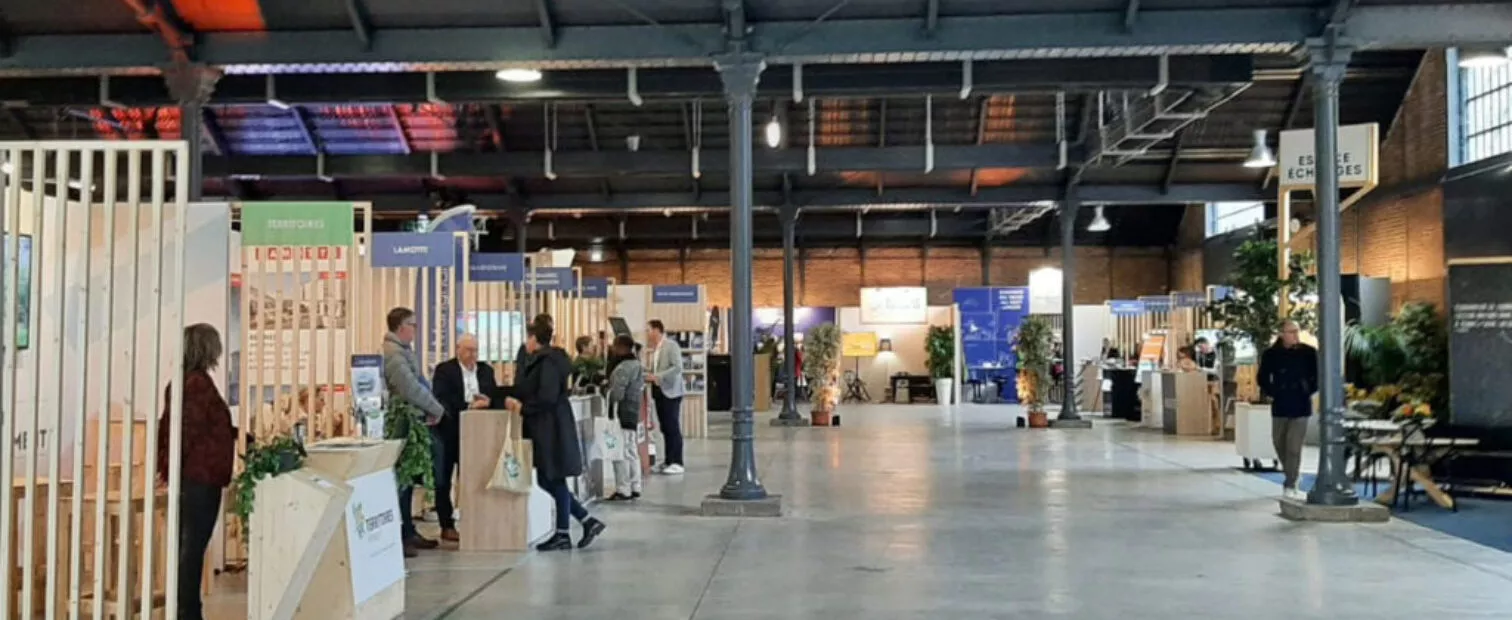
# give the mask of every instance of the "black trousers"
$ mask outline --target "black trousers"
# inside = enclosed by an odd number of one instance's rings
[[[683,438],[680,417],[682,397],[667,397],[660,387],[653,386],[653,398],[657,416],[659,429],[663,436],[666,452],[662,462],[667,465],[684,465],[683,454]]]
[[[435,465],[435,500],[439,523],[442,529],[456,529],[456,524],[452,493],[453,489],[453,479],[459,464],[459,438],[447,439],[442,433],[433,427],[431,432],[433,445],[432,455]]]
[[[179,562],[178,569],[178,620],[202,620],[201,580],[205,562],[205,554],[219,515],[222,496],[222,488],[199,484],[185,480],[181,482],[180,497],[180,529],[178,545]]]

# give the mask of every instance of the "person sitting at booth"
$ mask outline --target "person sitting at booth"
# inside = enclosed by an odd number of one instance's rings
[[[1194,358],[1198,366],[1203,369],[1211,370],[1216,368],[1218,355],[1210,341],[1205,337],[1198,337],[1194,343],[1195,353]]]
[[[608,501],[629,501],[641,498],[641,467],[637,432],[639,424],[644,388],[643,368],[635,354],[635,343],[629,335],[621,335],[616,338],[612,346],[607,394],[607,402],[610,408],[610,417],[618,421],[621,432],[620,453],[612,455],[614,476],[617,484],[616,491]]]
[[[1188,347],[1182,347],[1178,349],[1178,359],[1176,365],[1177,370],[1184,372],[1191,372],[1199,370],[1197,363],[1193,358],[1193,350]]]
[[[398,306],[386,314],[387,331],[382,345],[383,359],[383,375],[391,398],[399,399],[422,411],[425,417],[423,423],[432,427],[437,426],[446,414],[446,409],[436,398],[424,377],[418,357],[412,347],[417,330],[414,311]],[[418,549],[433,549],[439,546],[439,542],[421,537],[413,523],[413,480],[400,480],[398,493],[402,536],[405,558],[416,557]],[[439,443],[432,441],[433,459]],[[413,419],[410,423],[422,421]]]
[[[507,409],[521,415],[523,436],[532,441],[534,465],[538,486],[554,499],[555,507],[555,534],[535,547],[540,552],[572,549],[569,516],[580,521],[583,532],[577,545],[579,549],[588,547],[606,528],[603,522],[590,516],[568,487],[566,479],[583,473],[583,456],[569,395],[568,382],[573,368],[565,350],[551,346],[553,329],[549,324],[538,322],[529,329],[526,343],[529,353],[523,374],[506,403]]]
[[[223,349],[219,334],[213,326],[201,323],[184,328],[183,345],[182,445],[179,498],[180,531],[177,548],[178,558],[178,618],[185,620],[203,620],[200,582],[204,566],[205,554],[219,516],[223,490],[231,482],[236,452],[236,432],[229,408],[209,373],[217,367]],[[169,470],[171,384],[167,390],[158,430],[157,473],[161,484],[167,485]]]
[[[440,447],[433,451],[435,462],[435,485],[436,509],[441,529],[441,539],[450,542],[458,542],[452,493],[452,483],[459,463],[460,451],[460,418],[464,410],[489,408],[498,391],[492,368],[478,359],[479,343],[474,336],[467,334],[457,339],[456,357],[437,365],[433,375],[433,392],[448,413],[432,430],[432,441]]]

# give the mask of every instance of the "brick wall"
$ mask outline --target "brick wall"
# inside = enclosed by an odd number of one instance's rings
[[[1393,307],[1412,301],[1424,301],[1444,307],[1446,276],[1443,246],[1443,194],[1438,185],[1402,195],[1399,188],[1436,180],[1448,167],[1447,66],[1441,49],[1427,52],[1396,119],[1381,145],[1381,185],[1377,192],[1393,195],[1390,199],[1373,201],[1368,198],[1359,206],[1346,210],[1341,217],[1341,272],[1391,278]],[[1293,248],[1314,248],[1316,239],[1310,234],[1296,237]]]
[[[926,286],[932,304],[948,305],[953,288],[982,285],[980,252],[966,248],[935,248],[926,253],[920,248],[869,249],[863,262],[859,250],[843,248],[808,250],[805,265],[795,265],[796,301],[799,306],[858,306],[861,287]],[[1163,248],[1105,248],[1085,247],[1077,249],[1076,304],[1097,304],[1110,299],[1167,293],[1170,289],[1168,252]],[[681,262],[677,251],[631,250],[628,284],[702,284],[707,286],[711,305],[730,306],[730,264],[728,250],[691,250]],[[1038,248],[995,248],[991,260],[991,285],[1024,286],[1034,268],[1059,265],[1059,249],[1048,252]],[[753,303],[757,307],[782,305],[782,262],[780,250],[759,249],[753,261]],[[602,263],[582,264],[585,276],[621,278],[618,257],[609,251]]]
[[[1205,205],[1195,204],[1186,206],[1178,232],[1173,259],[1170,266],[1171,272],[1170,279],[1172,289],[1178,291],[1200,291],[1205,290],[1203,274],[1203,257],[1202,244],[1206,235]]]

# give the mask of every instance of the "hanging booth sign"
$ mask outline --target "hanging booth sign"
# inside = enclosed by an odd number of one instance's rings
[[[1146,312],[1155,313],[1160,313],[1169,312],[1172,307],[1172,301],[1170,296],[1165,295],[1159,296],[1142,296],[1138,299],[1143,305]]]
[[[471,255],[468,267],[469,281],[474,282],[507,282],[516,283],[523,282],[525,278],[525,255],[517,253],[480,253]]]
[[[1336,167],[1338,174],[1338,182],[1341,187],[1373,187],[1378,181],[1377,155],[1379,140],[1379,129],[1376,123],[1338,126]],[[1281,131],[1278,168],[1279,186],[1284,189],[1312,188],[1315,183],[1315,157],[1316,137],[1313,129]]]
[[[242,246],[286,246],[301,247],[324,246],[350,246],[354,233],[354,217],[349,203],[246,203],[241,214]]]
[[[861,306],[860,311],[862,324],[923,324],[928,322],[928,312],[927,289],[923,287],[870,287],[860,289]]]
[[[1207,293],[1205,292],[1176,292],[1171,295],[1171,301],[1175,308],[1195,308],[1204,306],[1207,302]]]
[[[1109,311],[1112,316],[1128,317],[1141,315],[1146,312],[1145,304],[1139,300],[1112,300],[1108,302]]]
[[[526,278],[531,289],[537,292],[565,292],[577,290],[577,278],[573,269],[569,267],[548,267],[546,268],[537,268],[529,272]]]
[[[697,285],[662,285],[652,287],[652,303],[661,304],[700,304],[699,288]]]
[[[861,332],[859,333],[845,333],[842,337],[842,357],[875,357],[878,352],[878,334],[874,332]]]
[[[586,299],[607,299],[609,296],[610,282],[608,278],[582,278],[582,296]]]
[[[371,263],[374,268],[430,268],[454,266],[456,257],[456,238],[450,233],[374,233],[370,245]]]

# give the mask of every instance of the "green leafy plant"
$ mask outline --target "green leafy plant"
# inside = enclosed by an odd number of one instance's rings
[[[1019,397],[1032,413],[1042,412],[1045,404],[1045,390],[1049,387],[1053,350],[1053,335],[1050,323],[1041,317],[1031,316],[1021,324],[1015,337],[1014,344],[1017,360]]]
[[[425,414],[406,401],[396,398],[390,400],[385,417],[385,438],[391,440],[403,440],[403,447],[394,468],[399,487],[416,484],[427,490],[434,489],[434,466],[431,451],[432,438],[429,428],[420,422]]]
[[[1388,324],[1379,326],[1350,325],[1345,334],[1345,350],[1350,359],[1360,364],[1364,373],[1364,382],[1376,388],[1371,395],[1385,394],[1391,397],[1381,401],[1382,408],[1389,411],[1409,403],[1426,405],[1426,410],[1435,413],[1447,411],[1447,335],[1444,322],[1432,304],[1413,302],[1403,306]]]
[[[1229,296],[1208,306],[1207,313],[1222,329],[1226,339],[1241,338],[1249,340],[1258,351],[1267,348],[1278,334],[1281,323],[1279,300],[1284,289],[1289,299],[1287,318],[1295,322],[1304,330],[1314,330],[1316,323],[1316,311],[1312,304],[1304,301],[1315,297],[1317,284],[1313,270],[1314,260],[1309,252],[1290,253],[1288,278],[1279,278],[1278,242],[1266,239],[1252,239],[1241,244],[1234,255],[1233,265],[1226,284],[1230,289]]]
[[[833,407],[839,400],[838,380],[842,339],[842,332],[835,324],[826,322],[811,328],[804,335],[804,356],[803,372],[813,392],[815,405]]]
[[[599,357],[591,355],[581,355],[572,360],[573,373],[577,380],[577,385],[597,385],[603,381],[603,376],[607,361]]]
[[[953,378],[954,371],[955,353],[954,331],[951,326],[930,326],[925,342],[925,350],[927,357],[926,364],[931,377],[936,379]]]
[[[306,453],[302,445],[291,436],[280,436],[266,442],[248,446],[246,453],[242,455],[243,470],[233,482],[233,512],[240,518],[244,533],[248,530],[248,521],[253,511],[255,500],[255,487],[261,480],[299,469],[303,464]]]

